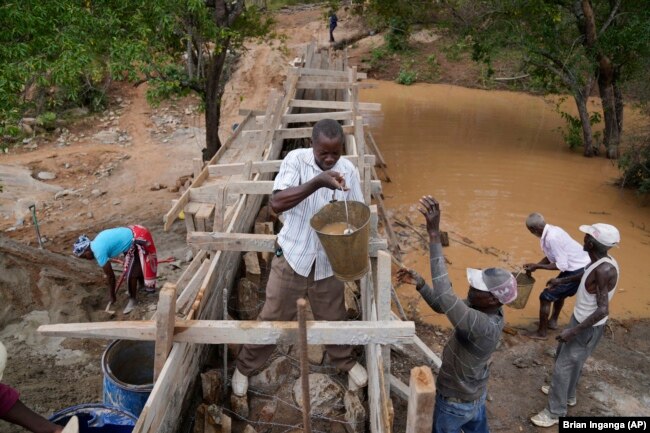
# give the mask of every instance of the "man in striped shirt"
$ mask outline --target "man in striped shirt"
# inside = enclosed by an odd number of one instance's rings
[[[401,283],[413,284],[423,298],[435,312],[446,314],[454,328],[454,332],[444,347],[441,366],[436,383],[436,399],[433,421],[433,433],[485,433],[489,432],[486,409],[487,385],[489,374],[489,361],[499,342],[504,324],[502,305],[512,302],[517,296],[517,283],[511,273],[501,268],[467,269],[467,277],[470,285],[466,300],[461,299],[453,292],[442,250],[440,235],[440,214],[439,203],[429,195],[420,200],[419,211],[425,216],[430,243],[430,264],[433,284],[431,288],[420,275],[409,269],[399,269],[397,276]]]
[[[342,128],[337,121],[330,119],[320,120],[314,127],[312,134],[312,148],[292,150],[284,159],[274,183],[274,191],[269,204],[276,213],[284,213],[284,225],[278,236],[279,247],[273,260],[266,290],[266,301],[257,320],[283,321],[296,320],[296,299],[308,297],[315,320],[341,321],[347,318],[344,300],[344,284],[335,278],[329,261],[310,223],[311,217],[334,198],[363,201],[358,170],[349,160],[341,158],[345,139]],[[240,396],[246,395],[248,386],[248,377],[262,366],[275,349],[275,345],[244,345],[238,357],[237,366],[232,380],[233,394]],[[366,370],[354,359],[351,346],[327,345],[326,350],[332,363],[344,371],[348,371],[350,388],[364,387],[367,382]]]

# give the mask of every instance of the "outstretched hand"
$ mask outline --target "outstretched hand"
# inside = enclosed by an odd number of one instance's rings
[[[440,218],[441,214],[438,201],[430,195],[422,197],[419,202],[422,207],[417,209],[424,215],[426,222],[428,234],[432,240],[438,240],[440,235]]]
[[[415,285],[418,290],[425,285],[425,280],[415,271],[410,269],[402,268],[398,270],[397,275],[398,282],[402,284],[408,284]]]

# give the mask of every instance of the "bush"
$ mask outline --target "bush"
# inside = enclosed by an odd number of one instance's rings
[[[393,51],[405,51],[408,47],[408,41],[410,33],[410,28],[408,23],[406,20],[399,18],[391,18],[389,24],[389,29],[384,37],[389,49]]]
[[[408,70],[401,70],[397,78],[396,77],[396,82],[399,84],[406,85],[410,85],[416,82],[417,75],[414,71]]]
[[[623,176],[620,181],[622,186],[635,188],[640,194],[648,194],[650,191],[650,131],[643,136],[628,137],[630,143],[626,148],[618,162],[619,169],[623,172]]]

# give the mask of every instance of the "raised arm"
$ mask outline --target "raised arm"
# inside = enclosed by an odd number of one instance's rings
[[[425,196],[419,201],[422,206],[419,210],[425,217],[427,224],[427,231],[429,235],[430,263],[433,287],[428,286],[422,277],[413,271],[402,269],[398,272],[398,279],[402,282],[415,284],[417,290],[430,307],[436,312],[446,314],[451,323],[457,330],[470,334],[474,329],[489,328],[487,327],[476,326],[480,322],[488,320],[485,315],[471,308],[453,292],[449,278],[440,240],[440,231],[439,227],[440,217],[439,203],[430,196]]]

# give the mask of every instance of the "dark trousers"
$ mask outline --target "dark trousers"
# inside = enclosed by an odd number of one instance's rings
[[[266,288],[266,300],[258,319],[262,321],[287,321],[296,320],[297,313],[296,300],[308,297],[315,320],[336,321],[342,321],[347,319],[347,315],[344,301],[344,284],[333,276],[319,281],[314,281],[314,271],[313,267],[309,276],[305,277],[295,272],[287,262],[284,256],[274,257],[271,266],[271,270]],[[250,376],[263,365],[275,349],[276,345],[244,345],[237,359],[237,369],[246,376]],[[352,354],[352,347],[347,345],[326,345],[325,348],[333,364],[346,372],[357,363]]]

